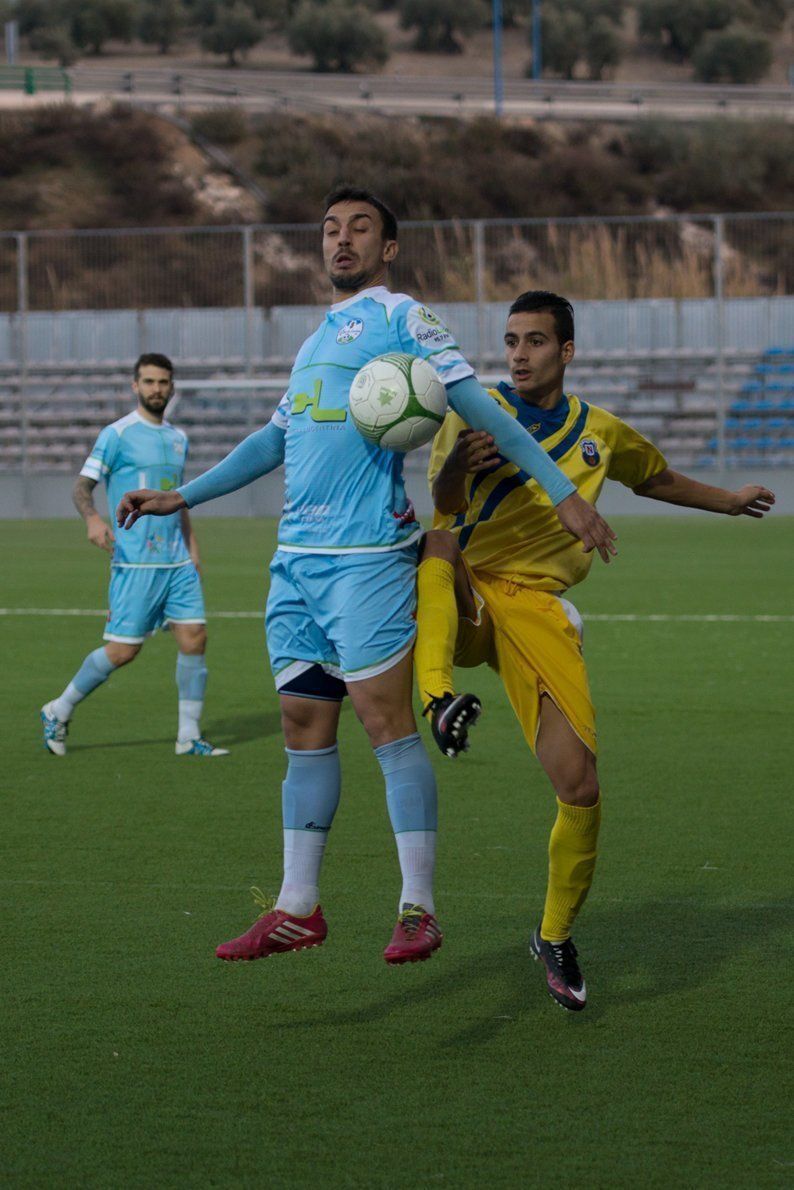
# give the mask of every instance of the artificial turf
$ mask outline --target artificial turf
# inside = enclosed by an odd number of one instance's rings
[[[791,759],[784,756],[791,733],[791,621],[590,620],[585,646],[599,718],[605,810],[598,879],[575,932],[591,1001],[575,1018],[555,1007],[526,945],[542,904],[553,797],[523,741],[495,676],[483,669],[462,679],[487,705],[470,754],[453,765],[435,754],[442,812],[437,894],[445,947],[428,963],[389,969],[380,958],[395,916],[399,880],[379,771],[349,708],[341,720],[344,791],[324,870],[323,901],[331,933],[323,948],[249,964],[218,963],[213,946],[245,929],[254,913],[247,886],[276,891],[280,880],[280,783],[283,766],[278,714],[259,621],[212,616],[263,607],[271,522],[199,520],[211,628],[205,733],[233,751],[218,762],[175,757],[174,646],[164,634],[78,710],[62,761],[42,749],[37,708],[60,691],[101,635],[101,618],[0,616],[2,647],[2,1066],[0,1181],[14,1187],[264,1187],[783,1186],[794,1170],[789,1120],[785,946],[790,919]],[[613,567],[597,566],[573,597],[585,615],[790,615],[792,521],[774,515],[765,522],[647,518],[619,522],[621,557]],[[74,522],[0,522],[2,608],[103,608],[107,563]]]

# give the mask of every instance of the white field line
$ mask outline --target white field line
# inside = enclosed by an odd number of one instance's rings
[[[682,622],[707,623],[794,623],[794,614],[681,614],[609,613],[605,614],[586,614],[582,617],[589,622]],[[55,608],[0,608],[0,616],[13,617],[35,616],[46,617],[106,617],[107,609]],[[259,620],[264,618],[264,610],[258,611],[211,611],[207,619],[224,619]]]

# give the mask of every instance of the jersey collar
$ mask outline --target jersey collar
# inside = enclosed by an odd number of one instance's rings
[[[565,393],[555,409],[550,410],[528,403],[519,396],[514,388],[505,382],[500,382],[497,386],[497,390],[516,412],[518,421],[539,441],[543,441],[562,428],[569,416],[570,408],[568,397]]]
[[[333,313],[343,310],[350,305],[368,297],[378,301],[382,301],[382,295],[391,293],[385,286],[375,286],[363,290],[352,296],[339,302],[335,303],[330,306],[330,312]]]

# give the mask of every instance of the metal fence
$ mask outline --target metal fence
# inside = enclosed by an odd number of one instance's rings
[[[393,287],[415,293],[430,302],[505,300],[531,286],[556,289],[575,299],[683,298],[717,296],[749,297],[792,293],[794,285],[794,212],[771,214],[460,221],[406,223],[401,227],[400,250],[392,275]],[[329,288],[321,267],[318,228],[308,225],[253,225],[241,227],[20,232],[0,236],[0,312],[139,309],[155,307],[264,307],[324,304]]]

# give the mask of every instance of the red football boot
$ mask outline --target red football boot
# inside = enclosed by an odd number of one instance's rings
[[[419,905],[405,904],[399,916],[390,942],[384,951],[384,960],[391,965],[427,960],[442,944],[443,936],[435,917]]]
[[[239,937],[216,947],[216,957],[228,961],[249,961],[277,954],[322,945],[327,935],[327,925],[320,906],[316,906],[310,915],[299,917],[268,905],[263,913],[246,932]],[[264,897],[255,895],[260,904],[265,904]],[[251,890],[257,894],[260,890]]]

